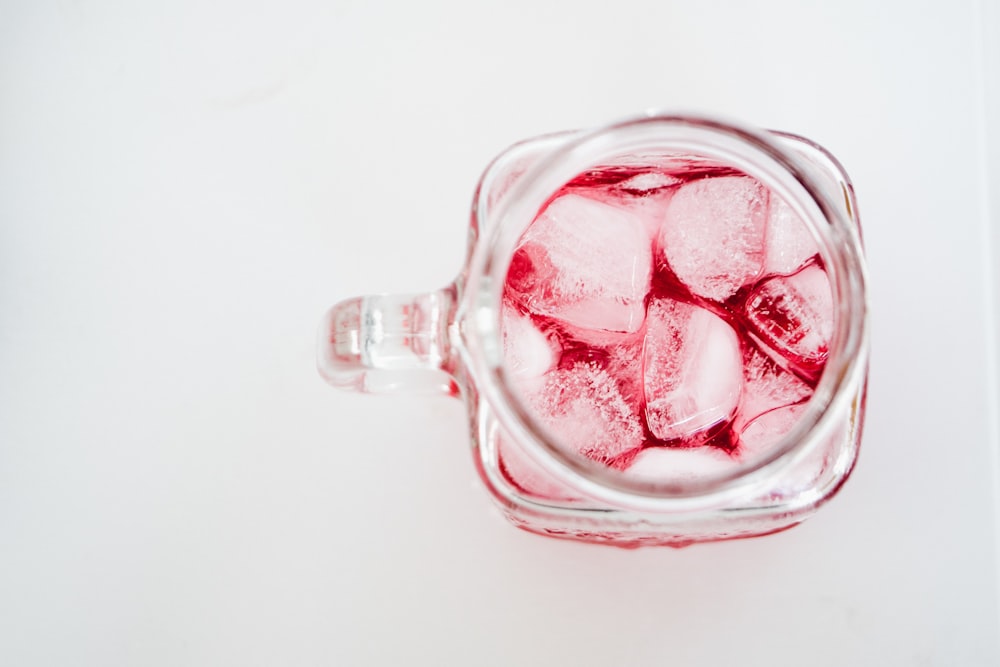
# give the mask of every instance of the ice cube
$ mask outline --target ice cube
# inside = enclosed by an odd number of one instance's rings
[[[648,238],[651,249],[658,235],[668,204],[681,183],[679,179],[656,173],[647,173],[634,177],[619,185],[622,207],[643,222],[645,233]]]
[[[615,378],[605,369],[594,363],[580,362],[568,368],[559,368],[546,374],[543,388],[529,398],[529,408],[545,426],[553,439],[564,451],[620,468],[630,462],[630,455],[642,445],[644,434],[638,415],[634,408],[622,395]]]
[[[749,345],[744,353],[743,370],[744,378],[740,409],[733,426],[740,431],[750,422],[764,414],[773,410],[802,403],[812,395],[812,389],[794,374],[782,368],[764,353]]]
[[[778,276],[763,282],[751,292],[745,304],[745,315],[752,329],[765,343],[788,361],[790,365],[811,377],[817,375],[825,363],[834,322],[832,295],[826,272],[817,264],[812,263],[791,276]]]
[[[765,239],[767,208],[767,191],[755,180],[748,177],[731,176],[697,180],[680,187],[670,200],[658,239],[659,247],[671,269],[693,294],[717,301],[724,301],[761,273],[765,255]]]
[[[739,340],[733,328],[718,316],[700,307],[670,299],[664,298],[651,300],[648,310],[643,362],[644,389],[647,425],[654,436],[663,440],[685,438],[732,419],[738,404],[742,386],[742,358]]]
[[[506,369],[509,373],[516,388],[528,392],[538,391],[544,382],[544,375],[555,366],[559,349],[558,343],[542,332],[533,322],[530,317],[523,315],[507,302],[502,306],[501,325],[504,354]]]
[[[661,189],[676,185],[682,182],[678,178],[659,171],[646,171],[637,174],[619,183],[617,187],[624,191],[636,194],[646,194]]]
[[[769,199],[769,212],[767,226],[764,272],[768,274],[789,274],[795,272],[820,251],[818,245],[804,221],[780,198],[772,194]]]
[[[675,447],[648,447],[640,451],[632,463],[625,471],[625,475],[642,481],[653,482],[671,482],[687,480],[696,480],[720,475],[733,468],[736,463],[731,456],[719,448],[710,446],[702,446],[689,448]]]
[[[649,288],[652,271],[652,244],[642,220],[624,209],[577,195],[569,194],[555,199],[527,230],[513,259],[507,280],[509,292],[531,312],[554,317],[584,329],[632,333],[641,327],[644,314],[644,298]]]

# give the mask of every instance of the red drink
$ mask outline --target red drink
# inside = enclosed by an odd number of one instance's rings
[[[640,479],[656,482],[715,475],[767,452],[793,427],[822,374],[835,321],[831,291],[818,246],[809,229],[784,202],[753,179],[736,171],[689,163],[666,169],[611,167],[582,173],[554,196],[523,235],[507,276],[502,319],[506,365],[527,407],[567,454],[581,456]],[[501,468],[512,484],[535,497],[555,498],[567,495],[527,460],[501,443]]]

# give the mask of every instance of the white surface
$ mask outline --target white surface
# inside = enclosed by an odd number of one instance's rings
[[[1000,103],[997,5],[977,2],[684,3],[678,2],[333,2],[231,3],[25,2],[0,7],[0,665],[996,665],[1000,660],[998,594],[996,328],[989,322],[1000,287],[988,263],[1000,249]],[[868,428],[859,467],[840,495],[804,526],[763,539],[674,550],[626,551],[544,540],[505,525],[479,486],[466,445],[463,406],[453,400],[355,396],[326,388],[313,369],[313,332],[327,305],[357,293],[435,288],[451,279],[463,257],[471,190],[489,159],[514,140],[553,130],[601,123],[654,106],[702,109],[806,135],[831,148],[855,179],[869,249],[875,318]]]

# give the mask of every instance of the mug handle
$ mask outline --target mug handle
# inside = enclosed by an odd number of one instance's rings
[[[458,395],[459,388],[454,375],[455,365],[449,337],[449,329],[453,323],[456,301],[456,290],[453,284],[439,291],[419,294],[375,295],[351,298],[338,303],[327,312],[321,324],[318,340],[317,366],[321,376],[332,385],[365,393],[405,393]]]

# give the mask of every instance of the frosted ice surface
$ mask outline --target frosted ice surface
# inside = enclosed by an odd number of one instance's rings
[[[767,191],[753,178],[732,176],[697,180],[680,187],[670,200],[658,239],[659,246],[677,277],[696,295],[718,301],[725,300],[759,275],[763,267],[767,208]]]
[[[634,332],[642,325],[644,313],[644,298],[649,288],[652,271],[652,251],[649,236],[641,219],[626,210],[570,193],[554,200],[527,230],[512,263],[507,285],[519,300],[532,312],[557,318],[581,328],[621,332]]]
[[[819,247],[805,223],[784,201],[775,195],[771,195],[769,201],[769,212],[767,225],[764,273],[792,274],[820,251]]]
[[[531,408],[550,431],[556,441],[569,452],[583,455],[590,459],[616,465],[616,460],[624,454],[641,446],[644,436],[638,416],[633,407],[622,395],[614,377],[594,363],[579,363],[569,368],[553,370],[546,375],[544,385],[531,401]]]
[[[643,364],[647,425],[657,438],[668,440],[689,436],[732,418],[739,401],[742,384],[742,356],[738,338],[734,330],[718,316],[700,307],[668,299],[656,299],[649,304]]]
[[[755,289],[746,302],[745,313],[755,332],[770,346],[790,361],[810,367],[819,367],[825,361],[833,329],[834,317],[832,295],[828,279],[824,270],[815,263],[790,276],[779,276],[765,281]]]

